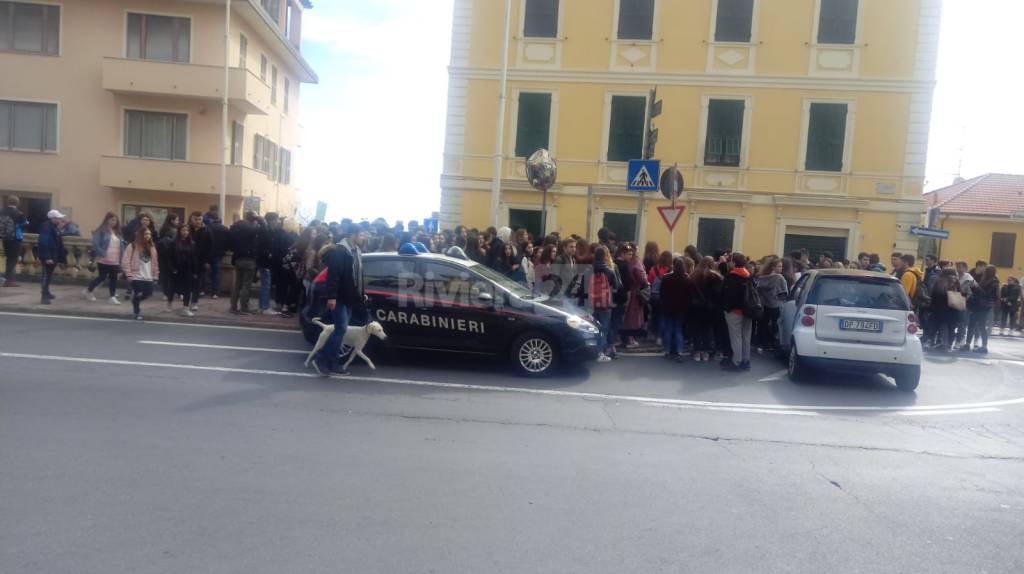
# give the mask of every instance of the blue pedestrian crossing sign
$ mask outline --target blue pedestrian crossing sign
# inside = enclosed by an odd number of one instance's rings
[[[627,178],[628,190],[642,192],[657,191],[659,188],[658,177],[660,177],[660,160],[630,160],[628,166],[628,174]]]

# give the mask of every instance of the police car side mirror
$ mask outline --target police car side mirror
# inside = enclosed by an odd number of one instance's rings
[[[479,292],[475,294],[479,301],[489,302],[493,301],[493,295],[489,293],[485,292]]]

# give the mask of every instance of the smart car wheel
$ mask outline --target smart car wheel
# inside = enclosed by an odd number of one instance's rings
[[[519,372],[526,376],[533,377],[545,376],[553,371],[557,364],[557,357],[555,346],[550,338],[546,335],[538,333],[529,333],[518,338],[512,347],[511,352],[513,363]]]
[[[802,383],[808,381],[808,369],[798,353],[795,341],[790,346],[788,361],[788,374],[791,381],[798,383]]]
[[[900,372],[896,374],[895,378],[897,386],[901,391],[908,392],[915,391],[919,384],[921,375],[920,366],[915,366],[911,367],[907,367]]]

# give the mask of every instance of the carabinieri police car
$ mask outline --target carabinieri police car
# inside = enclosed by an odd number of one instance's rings
[[[598,356],[600,333],[589,315],[570,303],[540,295],[483,265],[470,261],[432,254],[407,255],[394,253],[375,253],[362,256],[362,270],[370,320],[380,322],[387,334],[385,345],[390,347],[498,357],[509,361],[523,375],[537,377],[551,374],[561,363],[589,361]],[[318,297],[314,297],[312,306],[299,315],[306,339],[314,342],[319,330],[305,319],[319,313]]]

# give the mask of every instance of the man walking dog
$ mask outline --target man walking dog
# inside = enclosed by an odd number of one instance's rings
[[[324,378],[334,372],[344,375],[349,374],[339,367],[339,359],[342,343],[351,320],[365,316],[365,297],[362,278],[362,261],[361,252],[366,240],[365,232],[354,224],[347,224],[342,231],[342,237],[330,257],[326,284],[327,308],[331,312],[335,329],[321,350],[312,361],[313,368]]]

